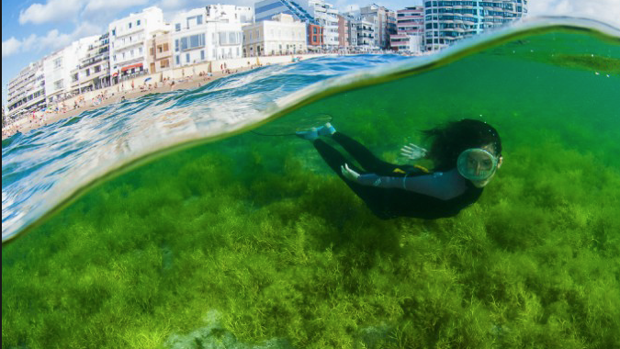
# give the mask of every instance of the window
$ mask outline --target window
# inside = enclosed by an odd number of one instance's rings
[[[176,65],[180,65],[180,57],[178,54],[176,57]]]
[[[205,59],[205,51],[203,50],[201,50],[201,60],[204,61]]]
[[[168,43],[164,43],[163,46],[163,52],[167,52],[169,51],[169,47]]]
[[[205,45],[205,34],[196,34],[198,35],[193,35],[188,37],[184,37],[180,39],[180,47],[181,51],[184,51],[194,49],[200,47],[204,47]]]
[[[58,58],[54,60],[54,68],[62,68],[62,58]]]
[[[112,31],[112,35],[115,36],[116,36],[116,31],[114,28]]]
[[[135,25],[140,26],[141,22],[140,20],[137,20],[137,24]]]
[[[197,24],[200,25],[203,23],[203,17],[204,16],[200,15],[198,16],[197,17]]]
[[[58,90],[58,89],[62,89],[64,87],[64,83],[62,78],[61,80],[59,80],[55,82],[54,83],[54,88]]]
[[[154,56],[155,52],[154,54],[154,48],[151,47],[149,51],[151,56]]]
[[[180,48],[179,41],[177,38],[175,41],[175,52],[179,52]]]
[[[132,23],[130,23],[132,22],[128,23],[128,28],[131,29],[132,27]]]
[[[188,52],[186,55],[186,63],[189,63],[190,61],[190,55]]]
[[[167,68],[169,67],[169,63],[168,59],[166,59],[161,61],[160,66],[162,68]]]
[[[177,32],[181,31],[181,25],[182,24],[178,23],[176,24],[175,25],[175,31]]]

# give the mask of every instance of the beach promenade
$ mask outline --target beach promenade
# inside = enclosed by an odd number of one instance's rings
[[[68,118],[78,115],[83,112],[100,108],[111,104],[120,102],[123,98],[127,100],[155,93],[164,93],[181,89],[194,89],[226,76],[237,73],[254,69],[260,66],[275,64],[290,64],[294,61],[323,56],[327,54],[305,54],[301,55],[274,56],[242,58],[209,62],[169,70],[153,74],[143,75],[106,88],[77,95],[57,103],[49,105],[46,111],[38,111],[13,122],[2,130],[2,139],[8,138],[17,132],[26,133],[34,129]]]

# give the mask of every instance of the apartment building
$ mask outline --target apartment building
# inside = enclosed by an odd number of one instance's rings
[[[375,28],[374,23],[365,19],[361,17],[354,20],[354,25],[356,26],[357,36],[357,48],[358,48],[364,51],[369,51],[373,50],[377,48],[375,38],[376,32]]]
[[[390,45],[392,50],[399,51],[404,51],[416,54],[422,52],[424,45],[424,8],[421,6],[413,6],[398,11],[396,16],[397,20],[397,33],[390,36]]]
[[[148,55],[147,56],[147,65],[149,68],[149,73],[158,73],[172,68],[173,52],[172,47],[172,37],[168,29],[163,29],[153,32],[151,38],[147,40]]]
[[[383,6],[373,4],[371,5],[360,8],[360,16],[366,21],[372,23],[375,31],[374,40],[374,46],[383,49],[388,48],[390,44],[390,37],[388,17],[390,11]]]
[[[168,28],[164,21],[162,10],[156,7],[149,7],[139,13],[131,14],[124,18],[114,21],[109,24],[110,58],[110,70],[113,83],[117,83],[123,80],[148,72],[147,59],[147,42],[155,31]]]
[[[350,26],[348,18],[342,15],[338,15],[338,22],[339,46],[342,48],[346,48],[350,46],[351,45],[351,41],[349,37],[349,26]]]
[[[282,13],[274,16],[270,21],[265,20],[252,24],[243,27],[243,53],[245,57],[251,57],[265,55],[270,55],[295,54],[307,52],[307,42],[306,24],[298,20],[296,20],[290,15]]]
[[[323,39],[324,45],[328,48],[338,48],[339,46],[338,16],[339,12],[333,5],[323,0],[308,0],[306,4],[302,4],[309,14],[314,18],[316,23],[322,27],[324,36]]]
[[[75,41],[68,46],[51,54],[45,58],[43,62],[45,81],[45,92],[47,103],[52,103],[72,96],[72,83],[74,79],[72,75],[79,66],[80,60],[85,58],[89,48],[98,38],[98,36],[91,36]]]
[[[528,0],[522,0],[472,1],[453,0],[449,1],[425,1],[425,35],[424,42],[426,51],[434,51],[442,49],[461,39],[471,37],[491,28],[502,26],[519,19],[527,14]]]
[[[44,72],[43,61],[39,61],[30,64],[19,72],[18,76],[8,82],[7,103],[7,108],[6,112],[8,117],[15,118],[23,114],[42,108],[46,105]]]
[[[309,51],[316,51],[324,45],[324,34],[323,32],[324,28],[317,24],[307,24],[307,43]]]
[[[242,47],[243,33],[242,26],[252,21],[251,8],[231,5],[221,5],[217,4],[195,9],[181,13],[175,17],[171,34],[173,46],[173,67],[180,67],[207,61],[234,58],[239,58],[243,56]]]
[[[109,48],[109,33],[106,33],[98,37],[94,37],[91,43],[85,43],[88,47],[84,57],[78,57],[79,61],[79,65],[72,70],[71,75],[71,94],[77,94],[95,90],[110,86],[110,71]]]

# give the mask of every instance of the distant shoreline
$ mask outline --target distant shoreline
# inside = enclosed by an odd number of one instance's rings
[[[64,112],[37,112],[30,116],[25,117],[2,129],[2,140],[13,136],[18,131],[24,134],[30,131],[80,114],[85,111],[94,110],[111,104],[118,103],[123,97],[127,100],[134,99],[149,94],[159,94],[181,89],[194,89],[224,77],[245,71],[251,70],[263,65],[293,63],[292,55],[283,56],[255,57],[238,59],[233,62],[220,61],[174,69],[166,72],[143,76],[102,89],[82,94],[68,99],[55,105]],[[294,55],[303,59],[324,56],[324,54],[306,55]],[[150,77],[156,81],[149,84],[145,83],[140,85],[136,84],[137,80],[143,81]],[[220,67],[226,64],[229,73],[222,71]],[[185,70],[191,71],[191,75],[185,75]],[[153,76],[159,77],[155,80]]]

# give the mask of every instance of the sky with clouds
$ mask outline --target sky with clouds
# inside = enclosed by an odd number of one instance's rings
[[[27,64],[38,60],[50,53],[67,45],[77,39],[88,36],[103,34],[107,29],[108,23],[149,6],[158,6],[164,11],[165,19],[169,20],[180,11],[204,6],[210,3],[220,3],[253,6],[256,0],[223,0],[216,2],[200,0],[27,0],[2,0],[2,104],[6,103],[8,81],[16,76]],[[609,23],[620,28],[620,0],[529,0],[530,15],[566,15],[593,18]],[[364,6],[373,3],[385,6],[390,9],[397,10],[409,6],[421,4],[422,0],[332,0],[331,3],[341,10],[350,5]]]

